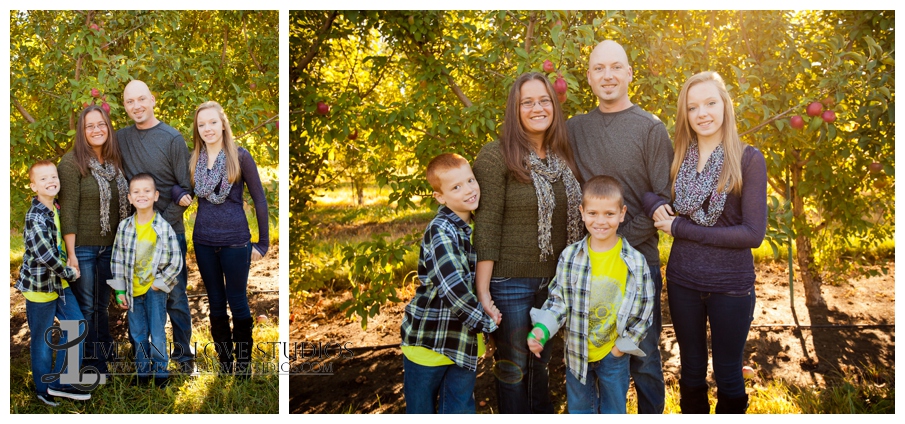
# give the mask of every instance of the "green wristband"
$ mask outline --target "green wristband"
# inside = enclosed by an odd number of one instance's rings
[[[120,293],[121,294],[125,295],[127,291],[115,290],[115,294],[116,302],[118,305],[123,303],[123,302],[119,297]]]
[[[537,323],[534,328],[537,329],[541,329],[544,336],[540,339],[537,338],[533,331],[529,331],[528,338],[537,340],[543,347],[550,338],[549,331],[543,324]]]

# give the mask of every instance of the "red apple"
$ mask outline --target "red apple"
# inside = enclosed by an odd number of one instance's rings
[[[100,93],[98,89],[96,88],[92,88],[90,92],[91,96],[96,98],[100,96]]]
[[[325,115],[329,113],[330,109],[330,106],[324,102],[320,100],[317,104],[317,113],[321,115]]]
[[[835,103],[835,99],[831,96],[829,96],[827,97],[821,101],[827,108],[832,107]]]
[[[794,115],[790,120],[791,126],[796,129],[800,129],[804,127],[804,122],[803,118],[799,115]]]
[[[353,133],[349,134],[348,139],[353,141],[357,139],[358,133],[356,129]]]
[[[543,63],[543,68],[544,72],[549,73],[553,72],[555,68],[554,69],[554,64],[549,60],[545,60]]]
[[[559,75],[554,83],[554,90],[559,94],[564,94],[567,92],[568,86],[565,80],[560,76]]]
[[[557,99],[561,105],[563,103],[567,100],[567,93],[557,93]]]
[[[256,90],[256,86],[257,87],[255,83],[251,83],[249,86],[250,89],[252,90]]]
[[[748,366],[744,366],[742,369],[742,373],[744,378],[746,379],[750,379],[756,377],[756,373],[753,368],[752,368]]]
[[[815,101],[809,104],[806,111],[808,116],[813,117],[814,117],[820,114],[823,109],[823,104]]]
[[[836,119],[836,115],[834,111],[830,110],[825,110],[822,115],[822,119],[827,123],[831,123],[835,121]]]
[[[279,130],[279,121],[276,121],[275,126],[276,124],[276,129]]]
[[[102,103],[101,107],[108,115],[110,112],[110,107],[108,103],[104,102],[105,103]]]
[[[263,314],[257,317],[257,322],[260,323],[264,323],[268,321],[269,320],[267,316]]]
[[[873,187],[877,189],[881,189],[885,188],[888,184],[888,183],[885,178],[883,179],[879,179],[873,182]]]
[[[882,172],[883,170],[883,166],[880,162],[874,162],[869,165],[869,170],[871,174],[878,174]]]
[[[90,27],[90,29],[94,31],[98,31],[99,30],[99,26],[96,24],[91,24]]]
[[[86,108],[90,105],[88,104],[90,103],[84,102],[82,106],[84,107],[82,108]]]

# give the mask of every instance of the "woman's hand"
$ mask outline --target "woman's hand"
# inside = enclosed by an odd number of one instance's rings
[[[180,199],[178,203],[181,206],[186,207],[190,206],[192,202],[192,198],[189,194],[184,194]]]
[[[655,227],[666,234],[672,236],[671,231],[671,227],[673,222],[675,218],[673,217],[668,217],[667,219],[661,220],[655,220]]]
[[[251,261],[255,262],[263,258],[263,256],[258,250],[256,247],[252,246]]]
[[[653,221],[661,221],[672,218],[674,214],[673,210],[669,204],[664,204],[657,208],[652,217]]]

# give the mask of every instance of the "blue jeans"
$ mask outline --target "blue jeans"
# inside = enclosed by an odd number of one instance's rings
[[[57,351],[54,361],[54,350],[49,347],[45,338],[45,334],[50,327],[54,325],[54,318],[61,320],[84,320],[83,316],[75,297],[70,288],[66,288],[60,297],[53,301],[41,303],[33,302],[26,300],[26,314],[30,335],[30,348],[32,375],[37,394],[47,395],[47,387],[59,388],[63,386],[58,379],[51,383],[46,383],[41,380],[43,376],[53,373],[61,373],[66,363],[67,351]],[[75,336],[63,331],[57,344],[62,345]],[[81,360],[84,344],[84,340],[79,346],[79,355]],[[85,325],[79,325],[79,331],[83,333],[86,329]]]
[[[183,267],[177,278],[177,283],[169,294],[166,303],[166,311],[172,325],[173,337],[173,351],[170,356],[174,361],[180,363],[194,360],[194,354],[191,348],[192,325],[191,316],[187,295],[187,270],[185,260],[187,249],[185,234],[176,234],[178,240],[183,260]]]
[[[110,332],[108,308],[112,291],[111,287],[107,284],[107,280],[113,278],[111,268],[112,246],[75,246],[75,254],[78,260],[81,275],[79,279],[71,286],[76,297],[83,316],[88,322],[87,336],[84,342],[84,351],[83,366],[95,366],[100,373],[108,373],[108,361],[114,360],[115,352],[112,336]]]
[[[474,389],[477,373],[455,365],[438,366],[434,367],[420,365],[408,360],[403,354],[404,376],[404,385],[403,390],[406,403],[406,414],[471,414],[475,413]]]
[[[250,242],[243,245],[218,247],[195,244],[195,252],[197,264],[202,280],[207,292],[210,308],[209,317],[227,317],[227,304],[232,314],[232,320],[246,319],[251,317],[247,294],[247,284],[251,260],[252,246]]]
[[[610,353],[601,360],[588,364],[586,383],[582,384],[567,368],[566,375],[567,403],[570,414],[626,414],[627,393],[629,386],[629,354],[624,354],[618,358]]]
[[[717,293],[703,292],[669,283],[667,288],[671,315],[680,351],[681,373],[681,384],[690,387],[701,387],[706,385],[708,363],[707,326],[709,320],[714,377],[716,381],[719,395],[728,399],[745,396],[745,386],[741,370],[743,365],[743,353],[753,314],[756,298],[754,290],[738,293]]]
[[[665,386],[659,347],[662,319],[660,296],[662,289],[662,278],[659,267],[651,267],[650,272],[655,285],[655,292],[656,300],[653,315],[653,322],[639,347],[646,355],[645,357],[630,355],[630,371],[631,377],[634,382],[638,401],[638,414],[661,414],[665,406]]]
[[[548,367],[553,348],[544,349],[539,359],[527,350],[527,335],[532,327],[531,319],[529,313],[532,307],[540,308],[547,299],[550,278],[491,278],[490,289],[492,300],[503,315],[498,330],[491,334],[496,345],[494,372],[497,382],[499,409],[500,413],[553,413],[553,405],[550,397]]]
[[[168,296],[166,292],[149,289],[146,294],[133,298],[134,305],[128,314],[129,328],[130,333],[136,344],[136,354],[135,358],[137,374],[141,376],[148,376],[153,374],[157,377],[164,377],[168,375],[167,366],[168,362],[165,326],[167,321],[166,306]]]

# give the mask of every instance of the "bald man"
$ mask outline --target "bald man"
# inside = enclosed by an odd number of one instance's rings
[[[145,172],[153,175],[160,196],[154,207],[176,232],[183,255],[183,266],[178,278],[178,283],[169,294],[167,302],[167,312],[173,328],[173,351],[170,356],[178,365],[181,372],[188,374],[194,373],[194,354],[190,345],[192,325],[186,290],[187,286],[187,274],[185,259],[187,249],[183,213],[191,201],[191,195],[185,193],[175,202],[171,192],[192,193],[188,164],[189,153],[185,140],[180,132],[156,118],[154,108],[157,101],[146,84],[138,80],[132,80],[125,88],[123,94],[123,104],[129,117],[134,121],[134,125],[118,130],[116,135],[119,143],[125,175],[130,179],[136,174]]]
[[[642,198],[646,192],[653,192],[670,199],[669,173],[674,151],[664,124],[655,116],[634,105],[628,95],[628,87],[634,75],[624,48],[614,41],[607,40],[598,44],[590,55],[587,79],[599,102],[598,107],[585,114],[573,116],[567,123],[569,138],[579,170],[585,182],[596,175],[611,175],[622,183],[627,212],[618,232],[635,248],[645,256],[655,283],[657,299],[662,288],[657,231],[651,218],[643,215]],[[639,413],[662,413],[665,401],[665,390],[659,348],[659,338],[661,326],[661,306],[657,301],[652,324],[640,346],[646,357],[630,356],[630,368],[638,396]]]

